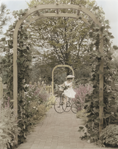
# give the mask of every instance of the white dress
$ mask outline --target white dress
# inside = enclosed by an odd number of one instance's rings
[[[72,86],[72,82],[68,83],[66,80],[64,83],[64,85],[68,88],[64,90],[63,94],[68,97],[71,98],[75,98],[75,96],[76,92],[73,90]]]

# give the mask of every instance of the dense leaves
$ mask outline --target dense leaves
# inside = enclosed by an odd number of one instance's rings
[[[102,146],[107,145],[105,146],[118,147],[118,125],[112,124],[108,125],[105,129],[104,128],[100,135],[99,145],[100,144]]]
[[[39,71],[37,72],[41,72],[47,79],[49,78],[49,80],[45,80],[48,82],[50,81],[51,73],[50,73],[54,66],[58,64],[64,64],[71,65],[75,71],[75,75],[79,78],[83,74],[90,72],[91,68],[88,64],[88,69],[87,71],[84,64],[85,64],[89,63],[86,61],[90,61],[88,54],[88,49],[89,41],[88,43],[89,37],[89,31],[92,30],[92,20],[89,20],[90,24],[90,26],[88,26],[82,21],[78,19],[77,20],[70,18],[63,17],[61,18],[56,18],[52,17],[54,18],[50,18],[42,19],[38,20],[32,24],[31,24],[30,28],[29,28],[32,33],[32,37],[31,38],[33,42],[34,45],[39,47],[41,47],[37,50],[41,52],[36,54],[40,56],[40,60],[36,62],[35,69],[36,70],[38,66]],[[38,2],[34,0],[33,0],[28,4],[30,8],[31,7],[32,7],[39,4],[47,4],[56,3],[53,0],[43,1]],[[84,5],[89,9],[91,9],[95,2],[91,2],[89,1],[87,2],[78,0],[80,1],[73,1],[72,3],[77,5],[82,4],[80,5]],[[59,2],[61,3],[70,5],[69,4],[71,3],[70,0],[63,0]],[[48,73],[42,72],[42,66],[44,66],[46,70],[47,69]],[[71,73],[70,69],[65,69],[67,74]],[[69,13],[73,13],[74,10],[70,10]],[[89,17],[85,16],[82,12],[82,16],[87,18]],[[62,9],[59,11],[64,12],[66,10]],[[32,15],[34,16],[38,15],[36,13]],[[79,73],[79,69],[81,69],[81,74]],[[39,13],[43,13],[40,9]],[[54,11],[50,10],[50,13]],[[43,51],[41,50],[45,50],[45,54]],[[40,64],[43,62],[43,65]],[[88,7],[91,6],[91,8]]]
[[[16,137],[15,139],[16,135],[18,135],[20,132],[20,128],[18,127],[16,119],[14,114],[13,113],[13,109],[11,109],[10,105],[9,100],[5,103],[4,101],[4,104],[1,104],[0,102],[0,145],[1,149],[11,149],[13,147],[16,140],[15,141]]]
[[[2,3],[0,7],[0,34],[1,34],[4,32],[2,31],[3,27],[10,18],[6,16],[9,14],[9,10],[7,8],[6,10],[6,5]],[[4,41],[4,38],[3,39]]]
[[[32,129],[34,125],[38,123],[41,118],[45,115],[47,110],[47,106],[48,100],[50,96],[42,87],[42,86],[27,84],[25,84],[25,89],[26,91],[23,99],[22,94],[19,95],[19,103],[20,101],[19,108],[19,127],[23,126],[19,134],[19,144],[24,142],[28,133],[31,132]]]
[[[29,34],[25,32],[27,31],[26,30],[22,24],[18,32],[18,38],[17,36],[18,42],[18,55],[17,59],[18,69],[18,103],[19,107],[21,106],[22,108],[19,108],[18,113],[19,116],[21,115],[23,109],[23,91],[25,90],[24,87],[24,83],[29,83],[29,75],[31,71],[30,67],[31,65],[32,58],[31,53],[31,46],[29,42],[28,43],[28,38]],[[7,97],[10,97],[10,99],[13,99],[13,34],[14,28],[16,24],[17,20],[16,20],[13,25],[10,25],[9,28],[5,34],[5,38],[3,42],[3,40],[0,41],[3,43],[5,43],[3,48],[6,53],[3,59],[2,60],[2,72],[3,83],[6,84],[7,84],[7,89],[4,98],[4,100],[7,100]],[[22,121],[19,121],[19,126],[21,129],[22,130],[24,125],[23,126],[24,117],[22,117]],[[22,132],[22,134],[20,133],[19,139],[21,139],[23,141],[25,137],[24,133]],[[18,18],[19,20],[19,15]],[[19,118],[18,116],[18,120]],[[17,16],[17,13],[16,14]]]

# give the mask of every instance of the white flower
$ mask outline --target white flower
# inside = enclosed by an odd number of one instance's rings
[[[32,97],[28,95],[27,95],[26,96],[30,98]]]
[[[29,92],[24,92],[25,95],[29,94],[27,93]]]
[[[13,54],[13,49],[10,49],[10,53]]]
[[[29,84],[25,84],[24,87],[29,87]]]

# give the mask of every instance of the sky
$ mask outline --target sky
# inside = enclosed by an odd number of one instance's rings
[[[118,47],[118,16],[117,18],[118,14],[118,0],[96,0],[97,5],[103,8],[103,10],[105,13],[105,17],[108,21],[109,20],[111,28],[109,31],[113,34],[114,38],[113,41],[113,45],[117,45]],[[16,10],[29,8],[28,7],[26,2],[28,2],[31,0],[0,0],[0,4],[2,3],[6,4],[8,10],[9,8],[11,11]],[[6,26],[5,28],[4,26],[4,30],[5,30],[9,27]],[[9,22],[9,25],[11,22],[13,21]]]

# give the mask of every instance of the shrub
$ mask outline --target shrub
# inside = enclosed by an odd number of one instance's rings
[[[99,137],[100,141],[98,143],[102,145],[102,146],[106,145],[104,146],[118,147],[118,125],[112,124],[109,125],[101,131],[100,138]]]
[[[36,85],[26,84],[25,87],[25,95],[24,97],[19,95],[19,100],[22,104],[23,105],[19,106],[20,111],[19,114],[19,119],[20,119],[19,123],[19,127],[23,129],[20,131],[19,140],[19,144],[24,142],[28,133],[30,133],[33,128],[34,125],[38,123],[41,118],[46,114],[47,106],[49,95],[42,87]]]
[[[81,103],[82,110],[84,108],[85,98],[86,96],[91,94],[93,90],[93,89],[92,85],[88,84],[85,84],[85,86],[81,84],[75,89],[76,94],[75,97],[74,101],[75,100],[79,101],[80,105]]]
[[[85,123],[88,119],[87,117],[88,113],[86,113],[86,110],[84,109],[80,110],[82,111],[78,111],[76,117],[82,119]]]
[[[9,99],[8,101],[5,105],[4,103],[4,106],[0,105],[0,148],[3,149],[7,149],[11,148],[14,144],[15,140],[15,135],[18,135],[20,130],[21,129],[17,126],[17,122],[15,117],[13,113],[13,108],[12,110],[9,106]]]
[[[39,118],[43,117],[45,115],[46,111],[46,106],[43,104],[42,104],[38,106],[38,114]]]
[[[26,85],[27,91],[26,93],[25,91],[25,98],[27,98],[27,100],[32,101],[34,100],[40,103],[45,102],[47,101],[49,97],[49,93],[47,92],[42,88],[36,85],[32,85],[30,84],[28,85],[29,84]]]

